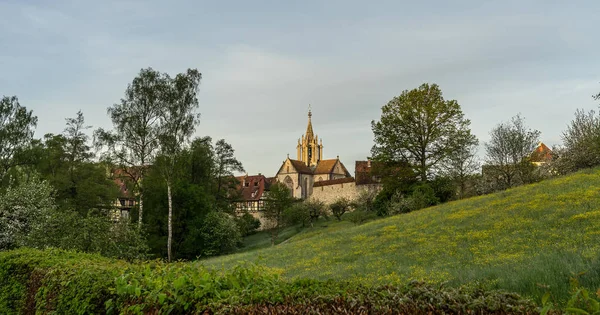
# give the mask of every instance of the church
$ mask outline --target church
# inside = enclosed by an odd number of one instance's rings
[[[309,198],[313,193],[313,188],[316,182],[321,186],[328,183],[337,183],[345,181],[354,181],[354,179],[340,160],[338,155],[336,159],[323,159],[323,142],[313,131],[311,110],[308,111],[308,123],[306,133],[298,140],[297,147],[297,159],[292,159],[288,156],[279,169],[275,176],[275,180],[284,184],[290,189],[293,197],[303,199]]]

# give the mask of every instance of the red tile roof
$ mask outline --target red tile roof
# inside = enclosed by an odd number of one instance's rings
[[[267,178],[263,175],[253,175],[249,176],[245,175],[236,177],[240,183],[241,196],[244,201],[248,201],[259,200],[262,196],[265,190],[269,190],[268,189],[270,185]],[[245,185],[247,182],[247,186]]]
[[[330,180],[321,181],[317,182],[314,183],[313,187],[329,186],[330,185],[340,184],[354,182],[355,180],[354,178],[350,177],[345,177],[347,178],[342,178]]]
[[[543,162],[548,161],[552,159],[552,150],[543,143],[540,143],[533,153],[531,159],[532,162]]]

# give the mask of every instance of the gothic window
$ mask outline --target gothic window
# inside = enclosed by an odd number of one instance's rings
[[[285,180],[284,178],[284,183],[290,191],[290,192],[293,197],[293,181],[290,176],[286,176]]]
[[[308,148],[308,161],[311,161],[312,159],[312,148],[310,145]]]

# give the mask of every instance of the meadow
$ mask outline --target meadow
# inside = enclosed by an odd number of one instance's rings
[[[597,168],[493,194],[450,203],[374,221],[356,227],[348,222],[332,222],[325,228],[316,228],[297,235],[277,246],[204,260],[202,264],[212,268],[228,268],[240,262],[251,262],[271,268],[285,279],[334,279],[372,285],[389,284],[402,284],[414,280],[450,286],[476,284],[489,289],[503,289],[533,298],[538,302],[547,291],[553,300],[563,305],[570,295],[570,280],[577,277],[580,284],[595,292],[600,286],[600,169]]]

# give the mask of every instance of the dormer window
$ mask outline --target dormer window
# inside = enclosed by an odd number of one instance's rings
[[[249,182],[246,182],[244,186],[247,187],[249,187]]]

